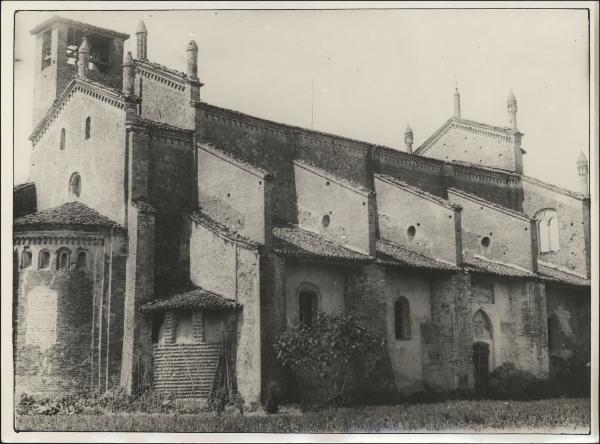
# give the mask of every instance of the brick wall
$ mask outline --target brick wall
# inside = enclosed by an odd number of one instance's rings
[[[457,264],[457,252],[460,259],[460,245],[457,238],[461,234],[456,232],[456,219],[460,217],[459,210],[452,208],[446,203],[441,203],[427,196],[409,189],[404,188],[381,177],[375,177],[375,188],[377,203],[379,234],[380,238],[390,240],[411,250],[419,252],[429,257],[438,258],[451,263]],[[413,236],[407,231],[411,226],[415,230]]]
[[[109,243],[110,235],[61,231],[57,232],[22,232],[17,234],[15,240],[17,256],[21,257],[23,250],[31,251],[33,260],[31,266],[23,269],[18,262],[18,285],[15,292],[15,363],[17,392],[71,392],[98,387],[105,390],[107,382],[114,381],[120,367],[122,318],[123,257],[116,253],[113,262],[113,272],[109,273],[105,265],[110,255]],[[73,268],[67,271],[57,271],[57,255],[63,251],[70,252],[70,258]],[[81,271],[75,268],[77,253],[87,251],[87,267]],[[41,268],[40,251],[48,251],[51,259],[48,268]],[[108,292],[108,281],[112,282],[110,299]],[[103,306],[103,313],[97,309]]]
[[[218,341],[217,343],[196,343],[178,344],[174,343],[154,344],[153,348],[154,382],[154,389],[160,392],[173,395],[179,398],[207,398],[210,394],[221,346]]]
[[[193,283],[205,289],[234,300],[242,305],[242,310],[237,313],[237,337],[236,366],[239,370],[237,374],[237,385],[240,393],[249,404],[260,400],[261,382],[261,343],[260,339],[262,323],[261,318],[261,292],[260,257],[257,249],[230,241],[198,223],[192,222],[190,234],[190,278]]]
[[[261,243],[265,243],[271,234],[267,229],[271,225],[267,220],[266,181],[271,180],[262,173],[252,171],[251,167],[243,168],[220,152],[200,147],[198,151],[198,186],[199,206],[203,212],[218,222],[230,228],[248,238]]]
[[[451,119],[443,128],[439,135],[427,145],[428,149],[421,154],[425,156],[450,161],[455,160],[464,161],[512,171],[517,171],[522,165],[520,149],[520,136],[503,132],[491,131],[474,123],[464,122],[457,119]]]
[[[386,338],[388,342],[388,349],[396,387],[399,392],[408,392],[423,389],[423,374],[421,324],[431,320],[431,277],[425,274],[415,273],[408,274],[393,267],[386,267],[385,301],[386,307]],[[399,339],[395,338],[395,316],[394,305],[399,297],[404,297],[409,302],[410,318],[410,334],[408,338]]]
[[[587,350],[589,352],[591,333],[590,290],[586,289],[566,286],[558,286],[550,284],[545,285],[547,304],[547,314],[548,318],[555,317],[559,327],[559,336],[556,342],[560,344],[560,349],[549,350],[551,356],[558,356],[568,359],[576,353],[581,353]],[[587,358],[589,362],[589,355]]]
[[[462,243],[465,260],[470,256],[480,255],[495,261],[513,264],[528,270],[534,270],[535,265],[535,254],[533,250],[533,244],[532,222],[525,216],[511,213],[489,205],[484,201],[449,190],[449,200],[464,207],[461,214],[462,228]],[[482,242],[487,237],[490,241],[489,246],[485,246]]]
[[[135,95],[141,98],[141,116],[150,119],[186,129],[194,129],[194,110],[190,105],[191,96],[189,83],[178,77],[148,66],[141,62],[137,62],[134,83]]]
[[[373,204],[374,196],[368,191],[355,188],[304,163],[296,162],[294,171],[297,196],[298,222],[300,227],[319,234],[325,238],[351,249],[367,254],[373,254],[375,249],[375,217]]]
[[[588,275],[588,264],[590,253],[586,232],[589,232],[589,215],[586,204],[581,197],[577,197],[570,193],[564,193],[525,179],[523,183],[524,196],[523,209],[528,216],[535,218],[538,212],[545,209],[554,209],[558,214],[559,241],[560,249],[556,251],[539,253],[539,260],[559,265],[582,275]]]
[[[431,322],[421,324],[423,372],[425,386],[436,390],[443,390],[472,387],[473,381],[472,350],[472,337],[470,276],[462,273],[439,275],[432,281],[431,298]]]

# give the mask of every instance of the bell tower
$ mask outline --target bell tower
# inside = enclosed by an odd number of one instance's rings
[[[129,35],[91,25],[62,17],[55,16],[40,24],[30,31],[35,37],[33,116],[33,128],[37,125],[42,117],[73,78],[78,75],[78,70],[82,73],[86,72],[89,79],[115,89],[121,89],[122,85],[123,46]],[[89,59],[87,69],[83,67],[78,67],[79,51],[85,38],[87,40],[83,47],[89,53],[83,60]]]

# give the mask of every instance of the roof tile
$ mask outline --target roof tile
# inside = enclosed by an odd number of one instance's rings
[[[118,223],[103,215],[86,205],[80,202],[69,202],[57,207],[47,209],[15,219],[13,224],[15,228],[21,228],[55,226],[77,226],[87,228],[96,228],[103,227],[107,228],[114,227],[121,227]]]
[[[414,269],[445,271],[458,271],[459,268],[451,264],[440,261],[409,250],[395,243],[385,240],[377,240],[377,262],[381,264],[404,267]]]
[[[574,286],[578,286],[587,287],[591,286],[591,280],[583,277],[579,276],[560,270],[550,267],[538,264],[538,274],[542,280],[547,282],[559,284],[565,284]]]
[[[147,303],[141,307],[141,311],[148,312],[165,311],[169,310],[182,309],[213,311],[234,310],[242,306],[233,300],[227,298],[199,287],[170,296],[164,299],[158,299]]]
[[[273,228],[273,250],[277,253],[290,257],[301,259],[321,261],[344,262],[369,262],[374,259],[367,255],[353,251],[326,239],[318,235],[294,226],[286,226]]]
[[[464,260],[464,266],[465,270],[476,273],[487,274],[503,277],[522,278],[536,278],[536,275],[531,272],[514,267],[509,265],[491,261],[483,258],[473,256]]]

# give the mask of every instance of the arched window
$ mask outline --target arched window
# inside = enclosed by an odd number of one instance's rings
[[[50,264],[50,254],[48,250],[43,250],[39,252],[38,263],[38,269],[45,269],[49,268]]]
[[[79,270],[86,270],[87,268],[87,252],[85,251],[80,251],[77,255],[76,269]]]
[[[81,193],[81,179],[79,174],[77,173],[73,173],[70,179],[69,183],[69,187],[70,195],[75,198],[79,198],[79,197]]]
[[[314,321],[316,318],[318,299],[318,295],[317,291],[309,288],[304,288],[299,291],[298,295],[299,307],[299,322],[307,326],[312,326]]]
[[[66,131],[63,127],[60,132],[60,147],[59,145],[60,150],[64,150],[65,149],[66,139]]]
[[[58,272],[59,271],[66,271],[70,270],[70,253],[68,250],[65,249],[61,250],[57,253],[57,260],[56,264]]]
[[[552,209],[545,209],[537,212],[535,218],[537,222],[538,234],[539,251],[542,252],[558,251],[560,247],[559,244],[559,237],[558,216],[556,210]]]
[[[411,334],[410,317],[410,308],[408,300],[404,297],[400,297],[394,304],[394,314],[395,336],[396,339],[410,339]]]
[[[89,139],[91,135],[91,118],[88,116],[85,121],[85,139]]]
[[[21,255],[21,268],[24,269],[30,267],[32,262],[32,255],[31,251],[27,250],[24,250]]]

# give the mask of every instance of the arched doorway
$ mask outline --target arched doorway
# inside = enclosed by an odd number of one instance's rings
[[[479,310],[474,313],[472,320],[473,324],[473,357],[475,385],[477,387],[487,384],[488,376],[493,366],[493,333],[491,321],[483,310]]]
[[[488,379],[490,363],[490,347],[488,343],[479,341],[473,342],[473,351],[474,373],[476,387],[486,384]]]

